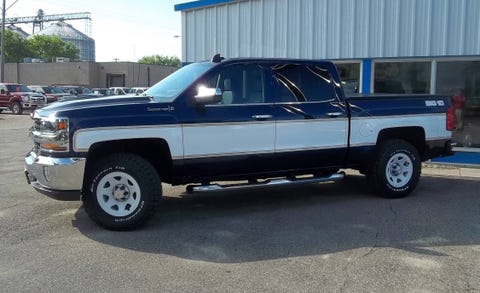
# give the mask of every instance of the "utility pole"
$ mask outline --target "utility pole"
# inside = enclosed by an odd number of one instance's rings
[[[0,69],[1,73],[0,74],[0,80],[2,83],[4,82],[5,72],[4,68],[5,64],[5,38],[5,24],[6,4],[6,0],[3,0],[2,11],[1,36],[1,59],[0,64],[1,62]]]

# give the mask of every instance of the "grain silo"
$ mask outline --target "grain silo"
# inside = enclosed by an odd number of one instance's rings
[[[82,61],[88,61],[95,62],[95,41],[91,38],[74,28],[73,26],[62,21],[60,21],[54,24],[53,24],[39,32],[34,35],[59,36],[63,41],[69,42],[75,45],[79,50],[79,59]]]
[[[30,35],[23,30],[23,29],[12,24],[10,24],[10,25],[6,27],[6,29],[12,32],[16,33],[21,37],[24,39],[25,39]]]

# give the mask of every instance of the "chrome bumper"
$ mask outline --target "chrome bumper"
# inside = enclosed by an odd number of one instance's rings
[[[47,105],[47,103],[43,101],[38,101],[40,102],[31,101],[33,102],[22,102],[22,108],[27,109],[37,108],[41,108]]]
[[[80,194],[82,187],[86,161],[85,158],[54,158],[37,155],[35,152],[30,152],[25,158],[25,172],[28,183],[38,191],[58,200],[80,200]]]

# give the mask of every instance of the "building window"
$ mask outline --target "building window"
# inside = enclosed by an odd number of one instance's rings
[[[436,94],[443,94],[452,96],[456,114],[456,130],[454,133],[454,138],[461,146],[468,147],[480,147],[480,61],[437,61]]]
[[[374,89],[374,93],[418,94],[426,94],[430,92],[431,62],[375,62]]]
[[[334,63],[338,71],[342,82],[342,86],[346,95],[354,94],[359,92],[360,69],[360,63]]]

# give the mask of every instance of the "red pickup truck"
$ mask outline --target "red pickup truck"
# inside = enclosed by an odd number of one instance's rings
[[[33,109],[42,107],[47,104],[47,99],[45,95],[39,93],[35,93],[27,87],[23,85],[15,83],[0,83],[0,113],[4,110],[10,110],[14,114],[18,115],[22,114],[24,109]]]

